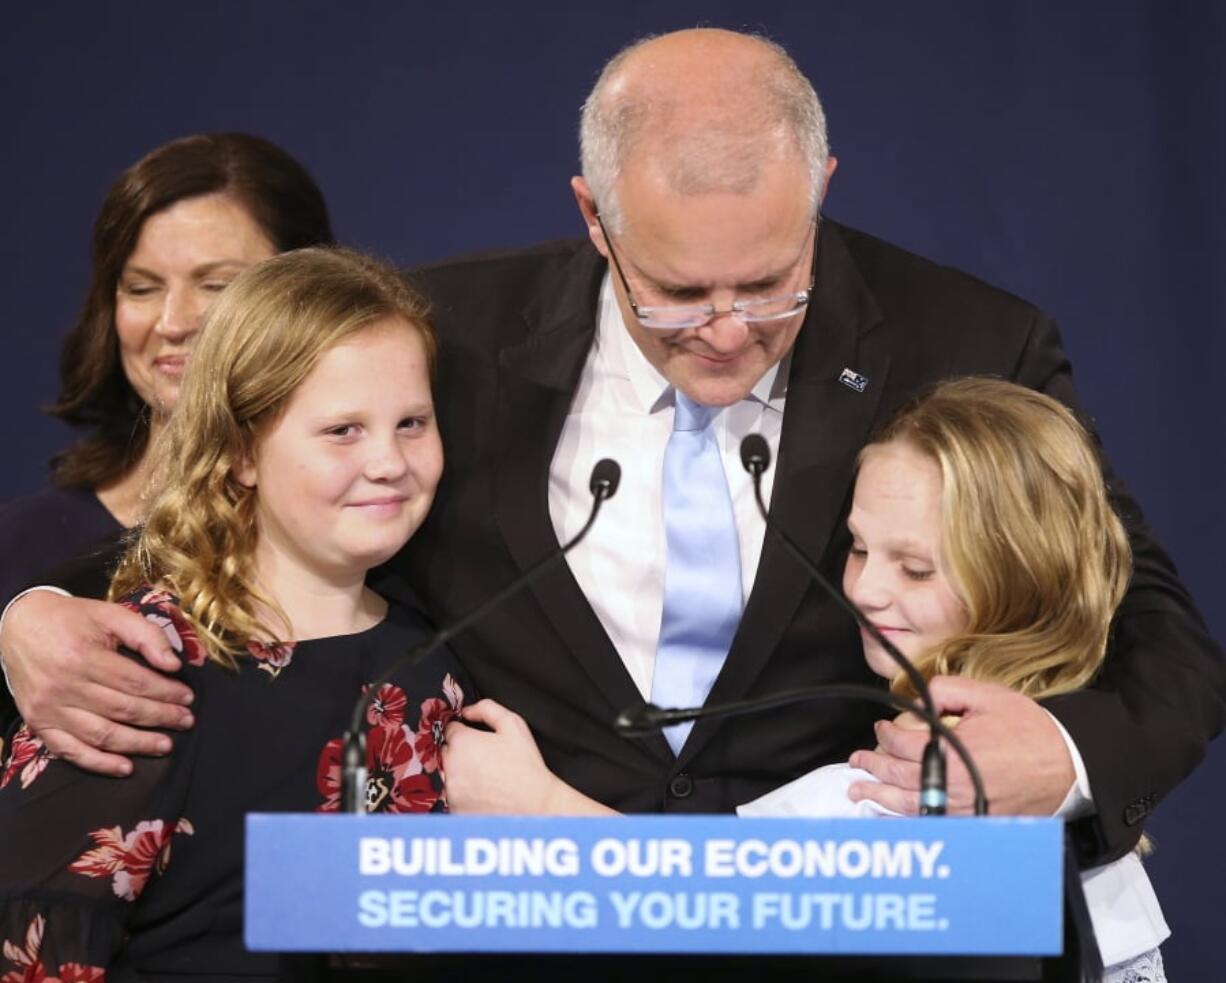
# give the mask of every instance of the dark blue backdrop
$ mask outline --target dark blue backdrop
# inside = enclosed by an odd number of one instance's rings
[[[1083,400],[1096,416],[1113,462],[1144,505],[1219,638],[1224,635],[1221,411],[1217,387],[1222,377],[1226,270],[1223,194],[1226,5],[1204,2],[1025,3],[906,2],[628,2],[601,10],[578,4],[265,2],[257,3],[21,4],[7,8],[0,46],[0,108],[7,133],[0,171],[4,200],[0,285],[7,335],[0,402],[7,448],[0,498],[31,490],[44,480],[46,458],[68,435],[36,410],[55,395],[54,352],[82,297],[91,217],[117,171],[168,138],[200,130],[243,129],[269,136],[306,162],[328,195],[341,239],[406,264],[464,251],[582,233],[565,182],[576,169],[576,110],[605,57],[642,34],[703,23],[765,31],[788,46],[822,94],[840,167],[826,209],[833,216],[1004,286],[1040,304],[1062,322]],[[1172,979],[1215,979],[1217,915],[1223,910],[1221,844],[1213,817],[1226,811],[1226,755],[1219,741],[1205,766],[1161,806],[1152,828],[1159,848],[1150,866],[1175,934],[1167,949]]]

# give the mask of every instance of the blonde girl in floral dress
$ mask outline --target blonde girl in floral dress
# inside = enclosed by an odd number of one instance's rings
[[[444,461],[430,393],[435,344],[421,301],[394,272],[353,252],[313,249],[284,254],[241,274],[213,306],[192,357],[182,396],[160,446],[147,521],[129,544],[112,582],[111,595],[161,627],[183,664],[181,677],[193,690],[196,727],[174,735],[169,757],[140,759],[126,780],[92,775],[53,758],[27,729],[16,729],[0,771],[0,974],[2,980],[276,979],[276,957],[246,952],[242,942],[243,815],[251,811],[326,811],[338,809],[340,740],[356,698],[398,657],[428,638],[429,626],[410,598],[387,599],[365,586],[366,572],[391,557],[419,527],[430,506]],[[366,716],[369,780],[365,796],[371,812],[431,812],[447,808],[439,751],[444,727],[463,707],[467,684],[446,651],[434,653],[381,687]]]

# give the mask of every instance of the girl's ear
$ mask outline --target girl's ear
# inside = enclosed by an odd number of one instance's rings
[[[247,488],[255,488],[257,483],[257,475],[254,461],[249,454],[244,454],[230,469],[236,481],[241,485]]]

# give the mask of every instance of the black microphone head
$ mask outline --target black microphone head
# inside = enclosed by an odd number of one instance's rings
[[[771,461],[771,452],[766,440],[760,434],[751,433],[742,440],[740,447],[741,462],[745,470],[752,475],[759,475],[763,473],[769,468]]]
[[[616,492],[620,483],[621,471],[619,464],[613,460],[606,457],[597,462],[592,471],[589,483],[589,487],[592,494],[606,500],[612,498]]]
[[[662,725],[659,718],[662,712],[659,707],[651,703],[643,702],[620,711],[613,724],[614,729],[621,735],[627,737],[647,736],[660,730]]]

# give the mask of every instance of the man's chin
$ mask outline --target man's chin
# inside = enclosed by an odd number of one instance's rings
[[[684,377],[671,380],[675,387],[696,403],[707,406],[722,407],[734,404],[745,398],[751,393],[761,374],[752,377],[743,370],[735,373],[723,374],[717,372],[687,373]]]

